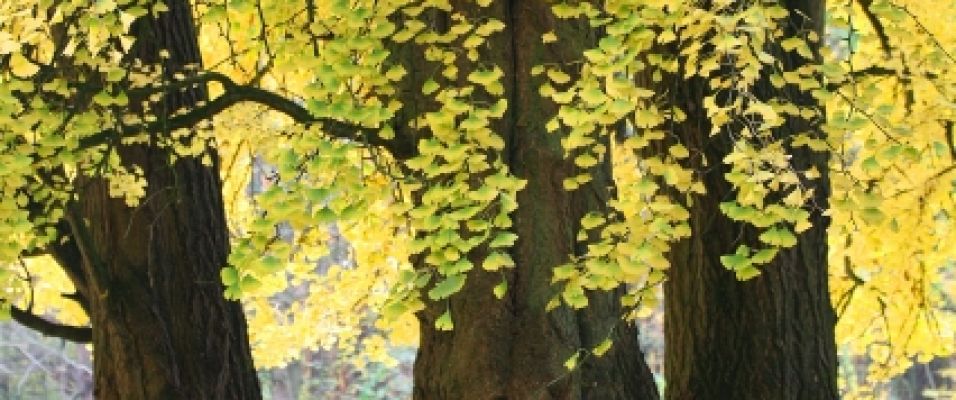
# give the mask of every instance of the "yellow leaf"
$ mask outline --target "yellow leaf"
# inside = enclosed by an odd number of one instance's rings
[[[548,69],[546,73],[549,78],[554,82],[558,84],[562,84],[566,83],[570,81],[570,76],[562,71],[555,69]]]
[[[545,43],[551,43],[557,41],[557,37],[553,31],[550,31],[542,35],[542,42]]]
[[[28,78],[33,76],[39,71],[39,67],[28,60],[19,53],[14,53],[9,60],[10,64],[11,72],[16,76],[20,78]]]

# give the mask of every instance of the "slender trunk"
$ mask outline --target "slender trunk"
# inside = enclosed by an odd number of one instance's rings
[[[505,140],[504,160],[515,175],[529,182],[518,198],[519,207],[513,215],[515,231],[520,238],[511,252],[517,267],[506,274],[510,288],[504,300],[496,300],[491,289],[503,279],[500,274],[475,269],[469,274],[466,286],[448,302],[456,323],[453,332],[434,331],[433,322],[447,305],[433,305],[421,314],[421,343],[415,366],[415,399],[658,399],[654,381],[638,346],[636,328],[622,321],[618,300],[620,292],[590,295],[590,306],[577,312],[562,306],[548,313],[545,306],[557,290],[551,284],[552,268],[566,262],[569,255],[585,251],[575,240],[579,219],[589,211],[602,211],[609,199],[612,182],[608,163],[594,170],[593,181],[573,193],[563,190],[562,179],[575,175],[574,165],[564,155],[559,135],[546,133],[545,124],[557,111],[555,105],[538,95],[538,86],[544,81],[529,74],[532,66],[545,63],[563,64],[580,58],[582,51],[596,44],[596,32],[584,21],[555,20],[550,10],[551,2],[543,0],[497,1],[487,8],[455,4],[455,10],[470,16],[493,17],[505,23],[509,28],[489,39],[489,50],[481,54],[481,63],[499,65],[505,73],[503,81],[510,111],[494,128]],[[564,362],[579,349],[591,349],[602,341],[612,331],[615,345],[601,358],[588,358],[572,373],[565,368]],[[564,42],[545,46],[540,35],[553,29]],[[416,99],[408,99],[406,107],[415,107]],[[428,69],[406,68],[413,72]]]
[[[902,400],[919,400],[925,398],[924,392],[941,388],[946,387],[947,380],[943,372],[944,371],[956,364],[952,358],[945,358],[937,357],[926,363],[915,363],[902,374],[894,378],[890,383],[891,391],[896,398]]]
[[[197,158],[180,159],[169,166],[169,152],[151,144],[120,146],[118,151],[126,165],[141,168],[148,183],[145,197],[136,208],[109,196],[109,184],[100,178],[83,178],[78,187],[78,202],[72,222],[76,237],[89,240],[83,247],[93,330],[95,396],[99,399],[255,399],[261,397],[248,342],[244,317],[239,303],[225,301],[218,271],[225,265],[229,248],[216,153],[208,148],[213,164],[205,167]],[[132,52],[134,59],[159,63],[159,50],[166,49],[170,56],[163,66],[168,75],[200,59],[189,3],[185,0],[166,0],[169,10],[157,18],[145,17],[133,25],[139,41]],[[200,88],[168,94],[155,113],[162,114],[189,107],[206,98],[205,90]]]
[[[727,168],[721,161],[733,145],[725,133],[712,137],[701,102],[704,95],[705,81],[698,79],[675,85],[689,120],[677,128],[678,134],[687,147],[701,149],[713,165],[709,169],[698,165],[708,193],[695,200],[690,208],[693,237],[677,244],[672,251],[672,268],[665,286],[666,376],[666,397],[673,399],[837,399],[836,357],[834,333],[835,317],[830,301],[828,288],[826,230],[830,221],[819,210],[827,208],[828,180],[826,173],[815,183],[815,208],[811,210],[813,227],[799,235],[799,245],[779,253],[774,262],[761,267],[761,276],[745,282],[736,281],[734,273],[721,266],[719,256],[733,253],[740,243],[757,243],[755,231],[722,215],[718,207],[720,202],[733,197],[733,188],[724,178]],[[827,171],[827,156],[804,149],[791,150],[792,162],[798,171],[814,166],[820,171]],[[822,0],[791,0],[784,3],[792,10],[799,10],[820,24],[822,16]],[[782,136],[807,131],[806,122],[792,120],[778,133]],[[799,64],[792,56],[778,51],[776,55],[789,69]],[[812,100],[804,93],[790,93],[792,101],[812,104]],[[765,98],[771,95],[771,86],[764,84],[756,90]]]

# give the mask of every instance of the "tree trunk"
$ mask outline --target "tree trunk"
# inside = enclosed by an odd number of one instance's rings
[[[937,357],[926,363],[915,363],[902,374],[894,378],[890,383],[891,392],[898,400],[918,400],[926,398],[924,392],[946,387],[946,378],[943,372],[954,365],[952,358],[947,358]]]
[[[811,210],[814,227],[798,235],[799,242],[795,247],[780,252],[772,263],[761,267],[761,276],[745,282],[736,281],[734,273],[721,265],[719,256],[733,253],[740,243],[757,243],[755,231],[722,215],[718,207],[720,202],[733,198],[733,188],[723,177],[729,168],[721,161],[733,145],[726,134],[709,136],[710,127],[702,103],[706,83],[697,79],[674,85],[688,115],[687,122],[676,128],[681,139],[688,148],[702,149],[711,163],[710,169],[697,164],[708,192],[705,196],[696,198],[689,209],[693,237],[678,243],[671,252],[672,266],[665,287],[666,375],[667,399],[836,399],[838,395],[836,381],[837,366],[834,333],[835,317],[830,301],[828,287],[826,230],[830,221],[819,210],[826,209],[828,193],[827,156],[801,148],[790,152],[795,167],[800,171],[814,165],[824,175],[814,183],[816,208]],[[798,9],[818,23],[818,33],[822,19],[822,0],[791,0],[785,2],[790,10]],[[780,136],[808,130],[806,122],[790,120],[781,130]],[[798,65],[793,56],[777,51],[776,55],[789,69]],[[794,90],[790,95],[794,102],[812,105],[813,99]],[[756,89],[767,99],[772,89],[765,83]]]
[[[125,165],[141,167],[149,185],[141,204],[131,208],[122,200],[109,197],[109,184],[100,178],[86,178],[78,184],[78,199],[71,223],[83,253],[93,331],[96,399],[256,399],[261,397],[248,342],[245,319],[239,303],[224,300],[219,271],[225,264],[229,248],[216,152],[208,148],[213,164],[205,167],[197,158],[181,159],[169,166],[169,152],[152,144],[120,146],[118,150]],[[171,57],[163,64],[168,77],[188,63],[201,62],[189,4],[187,0],[167,0],[168,10],[157,18],[145,17],[133,24],[138,40],[130,58],[157,63],[160,49],[167,49]],[[150,111],[160,115],[192,106],[207,97],[203,87],[167,94],[163,106]]]
[[[519,194],[513,229],[520,237],[511,254],[517,266],[507,273],[509,292],[501,301],[492,296],[492,288],[502,280],[501,274],[475,269],[468,275],[465,289],[451,297],[449,304],[456,326],[452,332],[435,331],[434,320],[445,310],[446,304],[433,304],[421,314],[421,342],[415,366],[414,399],[658,399],[656,386],[638,345],[636,327],[623,321],[618,299],[621,292],[592,294],[588,308],[576,312],[564,306],[549,312],[544,308],[557,290],[551,284],[552,268],[566,262],[570,254],[582,254],[585,249],[575,241],[580,219],[588,212],[606,209],[612,183],[609,162],[594,170],[593,181],[573,193],[563,190],[562,180],[575,174],[573,163],[565,158],[559,135],[546,133],[545,124],[557,111],[557,107],[537,94],[543,79],[530,76],[532,66],[544,63],[564,64],[581,58],[581,51],[594,46],[598,37],[585,21],[555,20],[550,10],[551,2],[543,0],[496,1],[487,8],[477,8],[472,4],[454,4],[455,10],[471,17],[493,17],[505,23],[507,28],[489,39],[489,49],[481,54],[481,63],[498,65],[505,73],[503,80],[509,111],[494,128],[506,142],[504,158],[513,174],[528,181],[527,187]],[[602,357],[588,357],[571,373],[563,363],[579,349],[590,349],[602,342],[609,332],[614,332],[612,349]],[[543,45],[540,35],[553,29],[563,42]],[[415,108],[415,98],[405,100],[406,108]],[[411,73],[430,69],[411,67]],[[414,57],[406,57],[405,62],[416,64]]]

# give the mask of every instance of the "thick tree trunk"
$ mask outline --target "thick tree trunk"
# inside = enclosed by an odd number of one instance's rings
[[[728,169],[721,161],[732,146],[726,134],[709,137],[710,128],[701,103],[705,84],[699,79],[675,85],[681,105],[688,113],[688,121],[678,128],[680,139],[690,148],[702,149],[712,164],[709,169],[699,165],[708,194],[695,200],[690,208],[693,237],[676,245],[671,256],[673,265],[665,286],[666,375],[667,399],[837,399],[836,358],[834,331],[835,317],[830,301],[828,287],[826,230],[830,221],[819,212],[827,205],[828,181],[825,173],[815,184],[816,208],[811,210],[814,227],[802,233],[797,246],[779,253],[775,261],[762,267],[760,277],[744,282],[736,281],[734,273],[721,266],[719,256],[733,253],[740,243],[757,243],[755,231],[723,216],[718,207],[720,202],[733,198],[733,187],[723,178]],[[803,170],[812,165],[822,172],[827,170],[827,155],[801,150],[791,152],[796,169]],[[785,2],[791,10],[798,9],[820,24],[822,16],[822,0],[793,0]],[[808,130],[805,122],[791,121],[780,131],[781,136]],[[811,105],[806,94],[793,92],[790,98]],[[786,66],[793,67],[797,62],[787,55],[777,53]],[[762,95],[769,96],[771,88],[764,84]]]
[[[550,10],[551,2],[543,0],[495,1],[488,9],[465,8],[468,17],[494,17],[507,24],[506,30],[489,39],[489,50],[481,54],[483,63],[497,65],[505,71],[504,84],[510,110],[495,129],[506,141],[505,160],[513,174],[529,182],[518,198],[519,208],[514,214],[514,229],[520,238],[511,253],[517,268],[507,273],[509,292],[502,301],[493,297],[492,288],[501,281],[501,274],[473,270],[464,289],[449,300],[456,327],[450,332],[435,331],[433,322],[447,305],[434,305],[421,314],[421,343],[415,367],[415,399],[658,399],[655,383],[638,346],[636,328],[622,321],[618,300],[620,293],[593,294],[588,308],[576,312],[563,306],[547,313],[546,305],[556,291],[551,283],[552,269],[568,260],[568,256],[585,250],[574,245],[579,219],[588,212],[606,208],[612,184],[609,163],[595,169],[593,182],[570,194],[562,188],[562,180],[575,174],[574,166],[565,156],[557,135],[546,133],[545,124],[557,111],[555,105],[541,98],[537,88],[543,81],[530,75],[532,66],[549,62],[560,65],[581,58],[581,52],[596,43],[596,33],[583,21],[555,21]],[[589,357],[572,373],[563,364],[578,349],[592,349],[613,331],[614,345],[602,358]],[[550,45],[542,44],[541,35],[554,29],[563,42]],[[406,108],[418,99],[407,99]],[[420,68],[407,68],[414,74]]]
[[[148,183],[147,192],[140,205],[129,208],[122,199],[110,199],[108,183],[99,178],[88,178],[78,185],[78,199],[71,223],[84,252],[93,333],[96,397],[100,399],[255,399],[261,397],[248,342],[245,320],[239,303],[225,301],[218,271],[225,265],[229,248],[216,153],[209,149],[214,164],[205,167],[197,158],[182,159],[169,166],[167,151],[151,145],[120,146],[119,151],[126,165],[142,167]],[[189,63],[198,63],[200,58],[188,0],[168,0],[169,11],[154,19],[146,17],[133,25],[139,41],[133,51],[133,58],[149,62],[158,62],[159,49],[167,49],[171,57],[163,65],[169,75]],[[204,88],[169,93],[157,114],[192,106],[206,97]]]

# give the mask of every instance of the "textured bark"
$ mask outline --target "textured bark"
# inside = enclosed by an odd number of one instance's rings
[[[709,169],[699,165],[708,194],[695,200],[690,208],[693,237],[678,244],[672,251],[672,267],[665,287],[666,375],[668,399],[832,399],[838,398],[836,382],[835,319],[828,292],[826,229],[830,221],[819,212],[827,207],[828,179],[826,173],[814,184],[817,209],[811,210],[814,227],[802,233],[796,247],[779,253],[775,261],[761,268],[762,274],[754,279],[741,283],[719,261],[719,256],[732,253],[740,243],[758,243],[754,230],[720,215],[719,202],[733,198],[733,189],[723,176],[728,167],[720,162],[732,147],[727,135],[709,136],[710,128],[701,103],[705,84],[699,79],[674,85],[683,108],[689,111],[688,122],[680,125],[677,132],[687,147],[703,150],[711,164]],[[827,171],[827,155],[801,149],[791,153],[797,170],[813,165],[822,171]],[[798,9],[818,22],[822,21],[822,0],[791,0],[784,3],[792,10]],[[780,136],[807,131],[806,122],[791,121],[779,131]],[[788,94],[796,103],[813,104],[806,94],[792,91]],[[799,62],[791,55],[776,51],[784,64],[793,67]],[[765,82],[757,91],[765,98],[775,94]]]
[[[78,200],[69,219],[83,254],[93,332],[95,395],[98,399],[254,399],[261,397],[248,343],[245,320],[239,303],[225,301],[218,271],[225,265],[229,248],[216,153],[209,149],[214,165],[204,166],[196,159],[182,159],[169,166],[167,151],[150,144],[118,147],[125,165],[142,167],[148,182],[147,194],[138,207],[128,207],[123,200],[109,198],[108,184],[101,178],[84,178],[78,185]],[[169,75],[184,65],[201,61],[188,0],[168,0],[169,11],[154,19],[147,17],[133,25],[139,40],[133,51],[133,59],[158,63],[159,49],[167,49],[171,56],[163,65]],[[151,111],[159,115],[192,106],[207,97],[203,88],[167,93],[164,104]]]
[[[494,129],[506,139],[505,161],[513,173],[529,182],[518,198],[519,208],[513,215],[518,241],[511,254],[517,268],[506,273],[510,291],[502,301],[493,297],[491,288],[502,280],[501,274],[472,270],[465,288],[448,302],[456,325],[452,332],[434,331],[433,322],[445,309],[445,303],[432,305],[421,314],[421,343],[415,366],[414,399],[658,399],[654,382],[638,346],[636,328],[621,321],[618,293],[592,294],[589,307],[578,312],[562,306],[548,313],[544,308],[556,290],[551,284],[552,268],[568,260],[569,254],[583,254],[584,246],[574,244],[579,220],[586,212],[605,209],[613,184],[608,163],[594,169],[594,181],[573,193],[562,189],[562,180],[575,174],[574,166],[565,156],[557,135],[546,133],[545,124],[556,112],[555,104],[542,99],[537,90],[543,80],[530,76],[532,66],[544,63],[563,64],[580,58],[581,51],[596,43],[596,33],[583,21],[554,20],[550,11],[551,2],[541,0],[495,1],[488,9],[478,9],[472,4],[454,4],[456,11],[463,9],[471,17],[494,17],[506,23],[507,29],[489,39],[489,49],[481,54],[481,63],[499,65],[505,73],[504,84],[510,110]],[[614,346],[601,358],[586,358],[580,368],[570,374],[563,364],[578,349],[591,349],[614,330]],[[402,61],[412,65],[411,72],[430,71],[410,49]],[[547,46],[541,42],[541,34],[555,29],[562,42]],[[406,98],[406,109],[422,108],[421,98]]]

